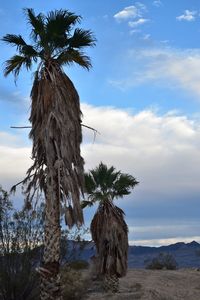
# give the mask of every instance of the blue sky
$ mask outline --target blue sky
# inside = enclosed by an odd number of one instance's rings
[[[34,8],[37,13],[62,8],[75,12],[83,17],[81,27],[92,30],[97,38],[97,46],[87,51],[92,60],[93,67],[89,73],[76,66],[65,70],[74,83],[79,93],[84,117],[84,123],[95,128],[100,132],[94,143],[92,133],[84,129],[84,141],[82,148],[86,169],[93,168],[101,161],[131,174],[139,180],[140,184],[130,196],[118,201],[118,205],[124,209],[130,232],[129,237],[130,243],[149,245],[159,245],[179,241],[191,241],[195,239],[200,242],[200,230],[199,217],[200,203],[199,199],[200,191],[200,70],[200,3],[196,0],[178,0],[174,1],[160,0],[137,1],[121,0],[111,0],[103,2],[88,0],[22,1],[6,1],[0,4],[0,36],[10,33],[21,34],[28,40],[29,27],[26,23],[22,9],[26,7]],[[21,180],[30,164],[31,141],[28,140],[28,130],[10,130],[11,125],[27,125],[30,111],[29,97],[32,81],[31,73],[22,72],[16,86],[12,75],[4,79],[2,70],[0,76],[0,182],[6,189],[17,181]],[[1,43],[0,52],[1,70],[3,69],[3,62],[15,53],[13,48]],[[86,226],[90,222],[93,210],[87,210],[85,214]]]

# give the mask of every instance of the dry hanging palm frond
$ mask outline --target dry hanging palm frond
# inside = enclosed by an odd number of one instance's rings
[[[78,94],[73,84],[58,65],[54,59],[50,64],[44,67],[36,74],[31,94],[32,102],[32,107],[30,119],[32,126],[30,136],[33,141],[32,157],[34,161],[33,165],[28,171],[26,180],[31,178],[28,182],[26,191],[29,198],[31,199],[32,191],[38,188],[45,191],[46,190],[47,174],[52,184],[52,190],[57,191],[55,200],[55,193],[47,193],[52,201],[58,201],[66,199],[71,203],[72,216],[78,225],[83,224],[83,216],[79,201],[80,195],[83,191],[83,160],[80,154],[80,144],[82,140],[81,125],[81,114]]]
[[[126,224],[124,220],[124,214],[122,210],[109,201],[104,201],[99,207],[92,221],[91,225],[91,229],[92,237],[95,243],[99,260],[99,271],[101,274],[114,275],[121,277],[126,275],[127,267],[128,241],[128,229]]]
[[[69,206],[65,208],[65,224],[68,225],[69,229],[71,229],[74,225],[75,223],[73,214],[73,210],[70,204]]]

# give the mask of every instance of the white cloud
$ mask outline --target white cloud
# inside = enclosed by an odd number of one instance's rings
[[[135,5],[130,6],[126,7],[122,10],[115,14],[114,17],[117,21],[125,21],[129,19],[133,19],[141,17],[143,13],[146,9],[146,6],[143,4],[139,2],[136,2]]]
[[[153,5],[157,7],[160,7],[162,4],[163,3],[159,0],[155,0],[154,2],[153,0]]]
[[[153,5],[157,7],[160,7],[162,4],[163,3],[159,0],[155,0],[154,2],[153,0]]]
[[[149,21],[149,19],[144,18],[144,15],[147,10],[145,5],[144,4],[140,2],[136,2],[135,5],[134,5],[127,7],[126,7],[121,11],[114,15],[114,17],[118,22],[123,21],[128,21],[128,26],[131,28],[137,28],[142,25]],[[133,29],[130,32],[130,34],[138,33],[140,31]]]
[[[189,119],[185,116],[181,116],[172,114],[168,114],[161,116],[150,110],[142,111],[136,114],[121,110],[112,108],[94,107],[84,104],[82,108],[85,116],[84,123],[97,129],[102,134],[97,136],[94,144],[87,143],[82,146],[87,168],[92,168],[102,160],[109,164],[113,164],[118,168],[122,170],[133,174],[142,182],[141,187],[144,193],[148,190],[152,192],[152,196],[163,192],[168,194],[179,193],[184,193],[200,189],[198,179],[200,175],[200,171],[199,167],[200,161],[200,154],[199,150],[200,142],[200,124]]]
[[[177,20],[180,21],[194,21],[196,19],[197,11],[194,11],[186,10],[185,9],[184,14],[181,15],[176,17]]]
[[[129,245],[150,246],[155,247],[165,246],[173,244],[180,242],[191,243],[189,242],[195,241],[199,243],[200,243],[200,236],[192,236],[190,237],[180,237],[164,239],[156,239],[138,240],[137,241],[131,240],[129,241]]]
[[[130,50],[127,56],[127,65],[129,69],[127,74],[123,74],[123,69],[121,70],[120,75],[120,79],[114,79],[110,80],[110,84],[122,89],[126,89],[146,82],[151,81],[157,84],[166,85],[170,88],[180,88],[191,93],[199,99],[200,93],[200,71],[199,73],[200,65],[200,51],[191,49],[192,50],[181,50],[165,47],[161,48],[152,48],[136,50]],[[136,64],[139,67],[136,70]],[[133,73],[133,66],[135,70]]]
[[[31,154],[31,149],[28,147],[15,147],[8,144],[8,146],[0,146],[0,183],[4,188],[9,190],[12,186],[13,185],[22,180],[25,176],[27,169],[31,166],[31,162],[30,158]]]
[[[129,27],[134,28],[144,24],[145,23],[149,21],[150,20],[143,18],[141,18],[136,21],[129,21],[128,23]]]
[[[117,109],[110,107],[96,107],[82,103],[82,109],[84,116],[84,123],[97,129],[100,133],[93,144],[93,133],[84,128],[84,143],[82,147],[82,153],[86,163],[86,169],[92,169],[102,161],[134,176],[141,182],[135,189],[132,195],[121,200],[118,200],[117,204],[124,209],[130,230],[129,237],[134,244],[149,245],[155,245],[168,244],[179,240],[186,241],[198,235],[199,229],[199,224],[188,224],[188,220],[192,218],[191,205],[193,208],[194,212],[200,209],[197,201],[194,205],[193,199],[199,198],[200,190],[199,182],[200,174],[200,121],[189,118],[183,115],[179,115],[175,112],[168,112],[167,114],[161,115],[149,109],[136,113],[126,110]],[[175,214],[175,220],[171,217]],[[142,224],[146,227],[141,228]]]
[[[144,40],[149,40],[151,36],[150,34],[144,34],[143,39]]]
[[[119,21],[124,20],[130,19],[131,18],[135,18],[139,16],[137,15],[141,15],[140,14],[138,10],[139,9],[134,6],[128,6],[130,7],[126,7],[121,11],[120,11],[114,15],[114,18]]]
[[[159,218],[163,220],[166,215],[166,209],[162,209],[164,203],[168,205],[174,201],[180,204],[182,213],[187,212],[191,205],[191,199],[200,194],[199,177],[200,179],[200,121],[192,119],[174,112],[170,112],[164,115],[160,115],[154,111],[149,109],[134,113],[132,111],[113,108],[111,107],[97,107],[86,104],[80,105],[84,115],[83,123],[96,129],[99,131],[93,144],[93,131],[84,128],[84,142],[82,146],[82,154],[86,163],[86,170],[93,168],[102,161],[134,176],[140,181],[139,185],[131,196],[124,199],[118,204],[124,209],[127,214],[129,226],[137,225],[134,220],[133,214],[136,210],[136,203],[141,214],[146,214],[145,219],[148,227],[148,220],[153,218],[151,212],[146,208],[148,203],[154,211],[160,202]],[[0,148],[0,183],[7,188],[24,178],[25,173],[27,169],[31,164],[30,155],[31,151],[30,147],[21,146],[21,142],[17,141],[16,137],[1,131]],[[163,229],[155,230],[155,235],[149,235],[149,239],[163,239]],[[137,240],[148,240],[139,229]],[[179,228],[177,234],[181,235],[181,228]],[[197,234],[193,230],[191,236]],[[155,221],[159,226],[159,220]],[[200,209],[196,206],[195,211]],[[170,220],[170,225],[174,221]],[[182,231],[185,232],[184,225]],[[134,236],[129,238],[134,240]]]
[[[130,241],[133,240],[133,244],[154,245],[154,246],[171,244],[178,242],[190,242],[194,240],[199,241],[200,237],[199,233],[200,227],[198,220],[192,222],[188,222],[186,219],[183,223],[183,221],[175,223],[168,222],[167,224],[162,224],[162,223],[158,225],[159,221],[153,223],[155,224],[150,224],[146,225],[140,224],[140,226],[137,225],[129,226],[129,235]],[[162,233],[162,240],[161,237],[161,231]]]
[[[184,190],[192,188],[199,189],[198,177],[200,176],[200,155],[199,151],[200,143],[200,121],[190,119],[185,116],[178,115],[174,112],[160,116],[155,112],[150,109],[135,113],[126,110],[122,110],[109,107],[96,107],[85,104],[81,104],[84,117],[83,123],[96,129],[100,132],[93,144],[93,131],[84,128],[84,142],[82,148],[83,155],[86,161],[86,168],[94,168],[101,160],[113,165],[126,172],[132,173],[142,182],[142,189],[158,190],[162,191],[162,189],[168,191],[170,186],[171,193],[176,190],[177,186],[182,188],[178,192],[183,192]],[[4,142],[1,138],[0,153],[0,183],[10,178],[21,179],[31,162],[30,158],[31,148],[21,145],[21,140],[16,144],[16,136],[1,132],[0,137],[5,136]],[[157,186],[155,179],[159,182],[159,189]],[[174,180],[178,175],[179,181]]]
[[[139,29],[134,29],[130,30],[129,34],[130,33],[131,34],[129,35],[138,34],[142,31]]]

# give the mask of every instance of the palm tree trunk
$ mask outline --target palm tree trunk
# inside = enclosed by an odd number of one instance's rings
[[[62,300],[61,290],[60,269],[60,242],[61,238],[60,217],[60,201],[57,200],[58,195],[57,190],[57,183],[56,176],[50,178],[50,175],[47,184],[46,196],[45,217],[45,223],[44,244],[43,263],[40,269],[41,277],[40,300]]]

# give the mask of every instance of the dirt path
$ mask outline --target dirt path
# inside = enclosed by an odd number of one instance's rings
[[[87,296],[86,300],[102,300],[106,299],[119,300],[174,300],[200,300],[200,272],[195,270],[187,269],[174,271],[162,270],[129,270],[127,276],[120,280],[120,290],[118,294],[114,295],[106,293],[102,293],[101,288],[97,285],[92,287]]]

